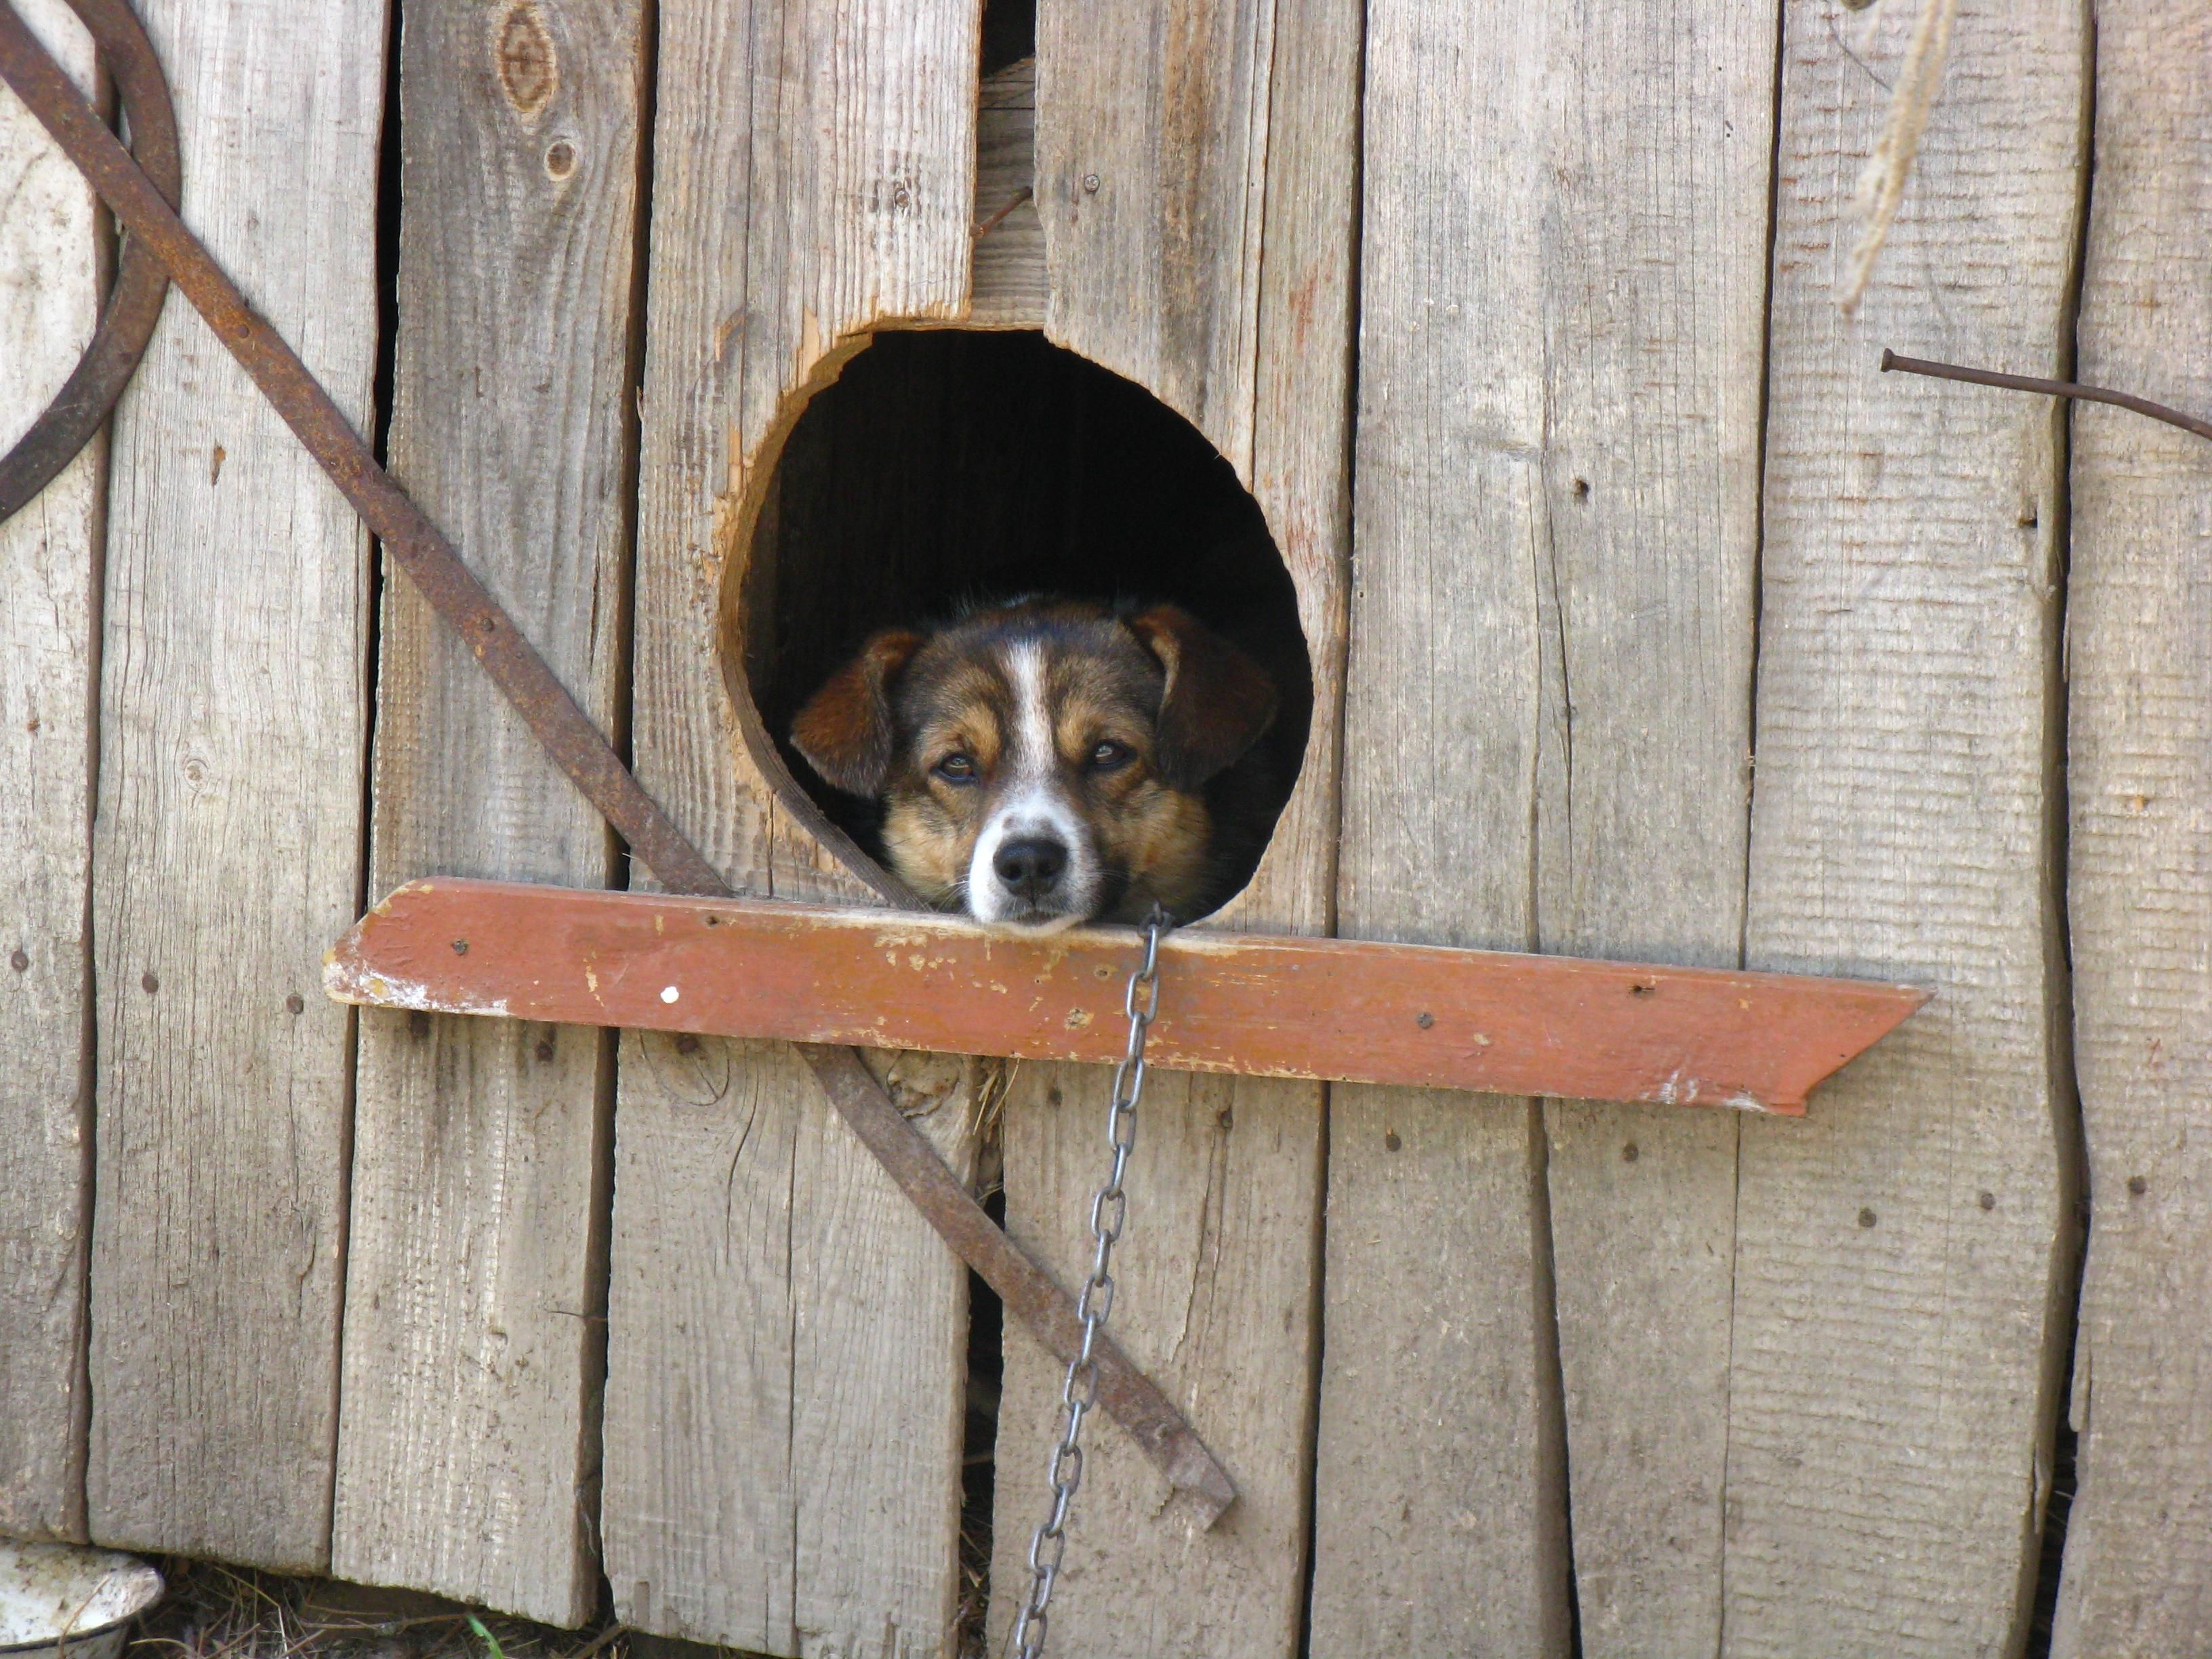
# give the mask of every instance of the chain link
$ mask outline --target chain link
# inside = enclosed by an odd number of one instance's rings
[[[1124,1059],[1115,1070],[1108,1125],[1110,1172],[1092,1199],[1089,1218],[1094,1249],[1091,1271],[1078,1297],[1077,1315],[1083,1327],[1080,1347],[1066,1374],[1062,1393],[1063,1429],[1048,1461],[1052,1499],[1047,1517],[1033,1536],[1028,1556],[1031,1585],[1013,1625],[1007,1650],[1011,1659],[1040,1659],[1046,1644],[1048,1606],[1064,1558],[1068,1510],[1081,1482],[1085,1458],[1079,1442],[1084,1419],[1097,1401],[1098,1374],[1094,1349],[1113,1306],[1115,1284],[1109,1271],[1112,1254],[1127,1218],[1123,1178],[1134,1144],[1137,1109],[1146,1076],[1146,1040],[1158,1006],[1158,952],[1169,918],[1157,905],[1148,918],[1144,961],[1127,981],[1123,1003],[1130,1030]]]

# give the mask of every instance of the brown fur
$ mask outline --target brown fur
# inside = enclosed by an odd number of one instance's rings
[[[1021,715],[1008,665],[1017,651],[1034,653],[1051,719],[1052,790],[1091,838],[1101,878],[1084,915],[1136,921],[1157,902],[1181,919],[1218,905],[1213,823],[1202,788],[1253,746],[1274,716],[1275,689],[1247,655],[1175,607],[1161,605],[1126,615],[1086,602],[1032,600],[974,613],[927,635],[902,629],[878,634],[813,696],[794,721],[793,742],[813,768],[837,788],[883,801],[883,848],[890,866],[930,904],[963,908],[979,836],[1020,781],[1011,776]],[[975,776],[947,777],[947,757],[965,757]]]

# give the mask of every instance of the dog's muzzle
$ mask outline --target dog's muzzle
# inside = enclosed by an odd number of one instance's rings
[[[1056,931],[1091,919],[1098,910],[1101,889],[1097,852],[1065,811],[1032,809],[1027,811],[1005,811],[994,817],[978,842],[969,871],[967,908],[978,921],[1038,932]]]

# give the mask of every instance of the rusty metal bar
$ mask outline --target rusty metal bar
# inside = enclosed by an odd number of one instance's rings
[[[325,390],[216,262],[36,40],[9,4],[0,4],[0,76],[32,108],[137,240],[152,252],[427,599],[453,625],[560,765],[663,881],[678,890],[726,894],[729,887],[631,775],[597,729],[431,521],[380,465]]]
[[[559,767],[627,841],[635,854],[671,890],[705,896],[733,896],[733,890],[645,790],[441,532],[387,473],[295,354],[221,268],[27,29],[8,0],[0,0],[0,78],[24,100],[133,236],[155,256],[428,601],[460,635]],[[994,1288],[1048,1349],[1059,1352],[1074,1321],[1072,1300],[995,1225],[851,1051],[801,1048],[832,1103],[945,1241]],[[1102,1398],[1176,1486],[1194,1492],[1211,1522],[1235,1496],[1230,1477],[1157,1386],[1110,1346],[1101,1357]]]
[[[167,273],[149,246],[133,237],[123,244],[112,287],[92,337],[75,368],[40,416],[0,461],[0,523],[9,520],[37,496],[95,434],[139,366],[169,291]],[[142,24],[124,0],[70,0],[113,80],[131,137],[131,152],[160,192],[173,206],[181,202],[181,163],[174,110],[159,60]]]
[[[2212,422],[2130,393],[2077,383],[1998,372],[1903,356],[1885,349],[1880,364],[1882,373],[1900,372],[2004,389],[2016,390],[2077,400],[2095,401],[2125,409],[2212,441]]]
[[[872,1103],[885,1100],[882,1089],[854,1048],[800,1042],[794,1045],[812,1068],[828,1096],[869,1149],[968,1264],[1000,1295],[1006,1307],[1061,1364],[1073,1361],[1081,1347],[1083,1329],[1069,1297],[971,1199],[932,1146],[893,1106],[886,1117]],[[1103,1335],[1095,1345],[1100,1402],[1194,1505],[1203,1527],[1211,1527],[1238,1495],[1229,1476],[1160,1389]]]

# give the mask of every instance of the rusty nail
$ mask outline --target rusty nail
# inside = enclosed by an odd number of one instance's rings
[[[1876,1225],[1877,1218],[1875,1212],[1870,1207],[1863,1207],[1858,1214],[1858,1225],[1863,1229],[1872,1229]]]
[[[1435,1022],[1432,1013],[1424,1011],[1417,1015],[1416,1024],[1419,1029],[1425,1030],[1431,1029]]]
[[[11,968],[18,973],[27,971],[31,960],[24,950],[18,948],[12,951],[9,960]]]
[[[1994,1192],[1984,1191],[1979,1195],[1978,1200],[1979,1206],[1984,1211],[1993,1211],[1996,1204],[1996,1199]]]
[[[288,1012],[295,1016],[302,1014],[306,1005],[303,998],[297,992],[286,995],[284,1005]]]
[[[2039,377],[2005,374],[1926,360],[1905,357],[1885,349],[1879,366],[1882,373],[1899,372],[2073,399],[2103,402],[2189,431],[2212,441],[2212,422],[2136,395],[2096,386]]]
[[[141,985],[144,992],[149,994],[157,994],[159,988],[159,980],[154,973],[148,971],[142,975]]]
[[[2127,1185],[2129,1192],[2134,1196],[2142,1196],[2147,1192],[2148,1187],[2147,1178],[2140,1175],[2130,1176]]]
[[[971,234],[971,240],[979,240],[994,229],[1019,206],[1030,199],[1033,194],[1033,188],[1025,185],[990,216],[977,225]]]
[[[1086,173],[1082,179],[1082,186],[1085,193],[1091,194],[1097,193],[1100,187],[1100,178],[1095,173]]]
[[[1394,1152],[1401,1150],[1403,1144],[1400,1136],[1395,1130],[1389,1130],[1385,1133],[1384,1140],[1386,1149]]]
[[[7,520],[37,495],[89,442],[136,372],[162,311],[171,282],[155,250],[135,236],[122,244],[116,276],[94,334],[74,370],[33,424],[0,459],[0,520]],[[94,39],[103,67],[111,76],[131,132],[134,158],[171,204],[181,197],[181,160],[171,94],[151,41],[125,0],[71,0],[71,7]]]
[[[452,949],[457,956],[464,956],[468,952],[469,944],[465,939],[456,939],[452,943]]]
[[[1640,1148],[1637,1143],[1631,1141],[1624,1145],[1621,1156],[1624,1162],[1632,1164],[1638,1161],[1640,1155]]]

